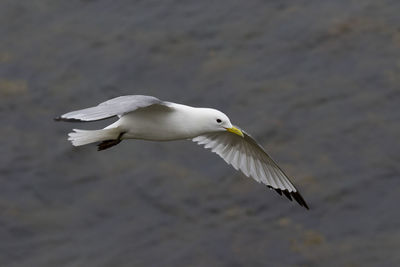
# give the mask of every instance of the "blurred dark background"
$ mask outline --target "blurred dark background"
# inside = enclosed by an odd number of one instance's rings
[[[44,0],[28,1],[0,0],[0,116],[1,120],[0,191],[0,266],[400,266],[399,164],[400,110],[400,2],[396,0],[278,1],[158,1],[106,0],[64,1]],[[145,94],[180,103],[217,108],[225,112],[233,122],[252,134],[293,179],[312,209],[308,211],[236,171],[215,155],[188,141],[162,143],[139,141],[124,141],[121,145],[99,153],[94,145],[74,149],[65,138],[72,128],[103,128],[108,122],[81,124],[55,123],[52,118],[69,111],[95,105],[110,98],[127,94]]]

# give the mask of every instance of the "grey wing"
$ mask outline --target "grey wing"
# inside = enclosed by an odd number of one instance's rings
[[[64,114],[57,118],[56,120],[79,121],[93,121],[105,119],[115,116],[121,116],[125,114],[136,110],[140,108],[148,107],[154,105],[161,105],[168,106],[168,102],[162,101],[155,97],[142,95],[128,95],[114,98],[99,104],[97,106],[74,111]]]
[[[254,178],[258,182],[265,184],[269,187],[275,189],[280,195],[284,194],[291,201],[293,197],[301,206],[310,209],[296,188],[286,175],[265,151],[250,135],[243,131],[244,137],[228,132],[216,132],[196,137],[192,140],[209,149],[224,159],[227,163],[232,165],[237,170],[241,170],[246,176]]]

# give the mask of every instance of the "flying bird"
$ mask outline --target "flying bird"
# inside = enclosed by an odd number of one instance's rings
[[[153,96],[135,95],[128,95],[114,98],[95,106],[67,113],[54,119],[60,121],[96,121],[118,116],[118,120],[103,129],[97,130],[89,130],[73,129],[68,138],[74,146],[80,146],[92,143],[99,142],[98,150],[104,150],[116,145],[126,139],[137,139],[157,141],[168,141],[190,139],[217,154],[236,169],[242,171],[246,176],[254,178],[258,182],[262,183],[291,200],[293,199],[308,210],[309,208],[302,196],[287,176],[258,143],[247,133],[236,126],[232,125],[229,118],[223,113],[215,109],[194,107],[161,100]]]

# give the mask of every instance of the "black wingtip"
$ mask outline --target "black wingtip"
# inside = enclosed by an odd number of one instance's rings
[[[298,191],[294,192],[290,192],[287,190],[283,190],[269,186],[267,186],[271,189],[274,189],[280,196],[284,195],[291,201],[294,199],[299,205],[307,209],[307,210],[311,209],[309,207],[301,195]]]
[[[290,193],[286,190],[284,190],[283,193],[291,202],[292,200],[291,193]]]
[[[57,117],[56,118],[55,116],[54,121],[58,121],[73,122],[84,122],[84,121],[77,119],[68,118],[64,118],[60,116]]]
[[[308,210],[310,209],[309,207],[299,192],[298,191],[296,192],[290,192],[291,196],[302,206]]]

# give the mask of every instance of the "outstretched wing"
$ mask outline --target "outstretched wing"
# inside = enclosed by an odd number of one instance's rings
[[[280,195],[284,194],[291,201],[293,197],[301,206],[310,209],[296,188],[285,174],[259,144],[248,134],[243,130],[244,137],[228,132],[216,132],[203,135],[194,138],[193,141],[207,148],[211,149],[212,152],[216,153],[237,170],[241,170],[246,176],[254,178],[258,182],[266,184],[269,187],[275,189]]]
[[[138,109],[148,107],[153,105],[157,105],[168,106],[168,102],[162,101],[155,97],[150,96],[138,95],[128,95],[114,98],[99,104],[97,106],[70,112],[62,115],[55,120],[78,121],[93,121],[105,119],[115,116],[120,116]]]

